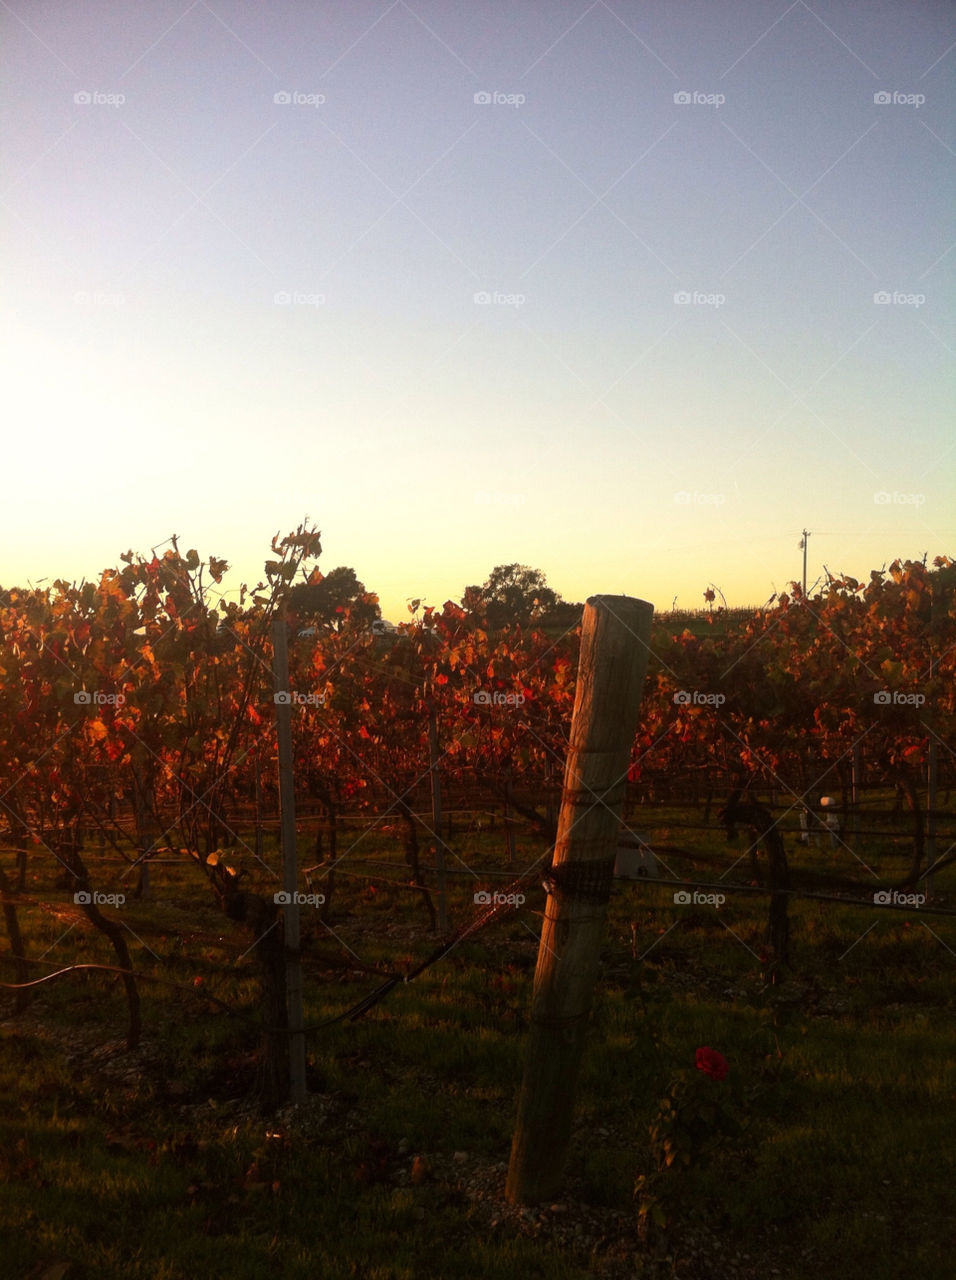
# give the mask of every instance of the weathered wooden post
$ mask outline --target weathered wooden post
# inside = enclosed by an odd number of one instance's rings
[[[258,750],[255,761],[255,855],[261,864],[264,860],[264,836],[262,822],[262,793],[260,760]]]
[[[853,744],[851,760],[851,819],[852,825],[848,841],[854,849],[859,848],[859,833],[861,826],[860,810],[862,773],[862,759],[860,742],[858,741]]]
[[[936,837],[937,833],[936,812],[938,789],[938,766],[937,743],[935,735],[930,731],[927,770],[927,813],[926,846],[927,871],[925,877],[925,892],[929,898],[933,893],[933,868],[936,861],[937,846]]]
[[[433,829],[435,836],[435,849],[438,891],[438,929],[444,936],[448,931],[447,888],[446,884],[445,849],[441,833],[442,819],[440,781],[438,770],[440,758],[438,744],[436,711],[432,709],[429,713],[429,742]]]
[[[303,999],[299,917],[293,758],[291,727],[291,695],[289,689],[287,634],[285,620],[281,618],[273,622],[274,673],[277,730],[283,888],[284,938],[286,958],[286,991],[289,1056],[289,1100],[296,1104],[306,1102],[306,1056],[303,1026]]]
[[[150,900],[149,863],[146,854],[151,845],[147,832],[147,804],[142,784],[134,774],[134,821],[137,853],[140,866],[139,879],[135,892],[137,897],[143,900]]]
[[[549,830],[553,828],[555,823],[554,800],[553,794],[554,762],[552,757],[547,755],[544,764],[546,807],[546,820]]]
[[[516,851],[514,825],[510,803],[505,799],[503,809],[503,822],[505,831],[508,866],[511,871],[515,868],[515,855]]]
[[[584,612],[577,687],[553,864],[546,880],[550,890],[541,937],[534,985],[529,1042],[506,1188],[508,1200],[530,1205],[554,1194],[561,1182],[571,1131],[573,1099],[598,967],[631,750],[633,745],[649,652],[653,605],[626,596],[595,596],[588,600]]]

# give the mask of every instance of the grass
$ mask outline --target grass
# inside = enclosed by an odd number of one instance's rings
[[[0,1024],[0,1277],[26,1278],[39,1263],[72,1262],[62,1280],[264,1276],[349,1278],[540,1277],[571,1280],[602,1274],[603,1260],[506,1222],[497,1226],[447,1178],[406,1176],[416,1154],[432,1167],[460,1152],[487,1168],[509,1157],[543,896],[532,896],[520,914],[467,942],[355,1023],[339,1023],[309,1037],[309,1087],[329,1105],[315,1133],[302,1134],[234,1106],[252,1083],[257,1037],[254,1023],[229,1017],[201,999],[203,988],[253,1013],[257,987],[246,951],[252,940],[221,917],[193,870],[166,866],[153,874],[153,898],[110,913],[128,924],[136,966],[198,989],[142,984],[144,1053],[99,1058],[97,1048],[124,1035],[122,987],[103,976],[74,976],[40,987],[29,1010]],[[614,890],[587,1054],[578,1091],[568,1177],[577,1200],[634,1215],[634,1178],[652,1171],[647,1128],[676,1071],[693,1067],[695,1047],[710,1044],[731,1062],[723,1095],[748,1128],[672,1179],[666,1251],[678,1260],[699,1224],[719,1238],[723,1254],[750,1255],[756,1276],[778,1271],[794,1280],[948,1276],[954,1239],[946,1211],[954,1184],[956,1056],[953,979],[956,932],[950,919],[801,901],[791,906],[794,970],[773,986],[759,960],[767,901],[732,894],[723,908],[677,908],[667,888],[643,883]],[[353,952],[368,966],[422,957],[433,945],[420,901],[394,887],[340,878],[329,933],[312,922],[306,960],[306,1019],[333,1017],[376,985],[375,976],[341,966]],[[38,861],[20,915],[30,954],[53,966],[114,959]],[[888,881],[908,866],[909,848],[889,836],[867,856]],[[501,855],[501,832],[487,832],[467,839],[470,861],[487,866]],[[631,825],[656,834],[694,814],[676,811],[640,815]],[[401,861],[387,832],[362,840],[362,856]],[[835,868],[830,850],[810,848],[790,856],[809,871]],[[468,919],[475,885],[454,881],[451,919]],[[701,856],[729,858],[722,832],[694,838]],[[937,892],[951,903],[955,879],[952,868],[938,876]],[[720,873],[702,861],[695,871],[709,881]],[[677,1265],[655,1274],[705,1275]],[[750,879],[746,859],[728,878]]]

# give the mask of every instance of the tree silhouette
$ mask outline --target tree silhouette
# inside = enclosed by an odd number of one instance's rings
[[[539,570],[515,563],[495,566],[483,587],[473,586],[467,587],[461,601],[464,608],[484,611],[490,625],[498,627],[514,623],[525,625],[539,620],[560,602],[561,596],[547,585],[546,576]]]
[[[297,583],[290,592],[290,603],[300,621],[340,629],[346,611],[363,623],[368,623],[380,616],[380,609],[372,596],[367,598],[366,588],[351,567],[338,566],[325,575],[315,571],[306,582]]]

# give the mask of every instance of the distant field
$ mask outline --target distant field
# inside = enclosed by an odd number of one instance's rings
[[[680,634],[686,630],[695,635],[725,635],[746,623],[762,606],[755,605],[724,610],[659,610],[655,611],[653,630],[665,629],[668,633]],[[545,620],[541,625],[541,630],[549,636],[556,637],[565,633],[569,624]]]

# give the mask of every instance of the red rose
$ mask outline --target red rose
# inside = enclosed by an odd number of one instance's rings
[[[728,1073],[728,1064],[725,1058],[718,1052],[708,1047],[701,1047],[696,1050],[696,1067],[713,1080],[722,1081]]]

